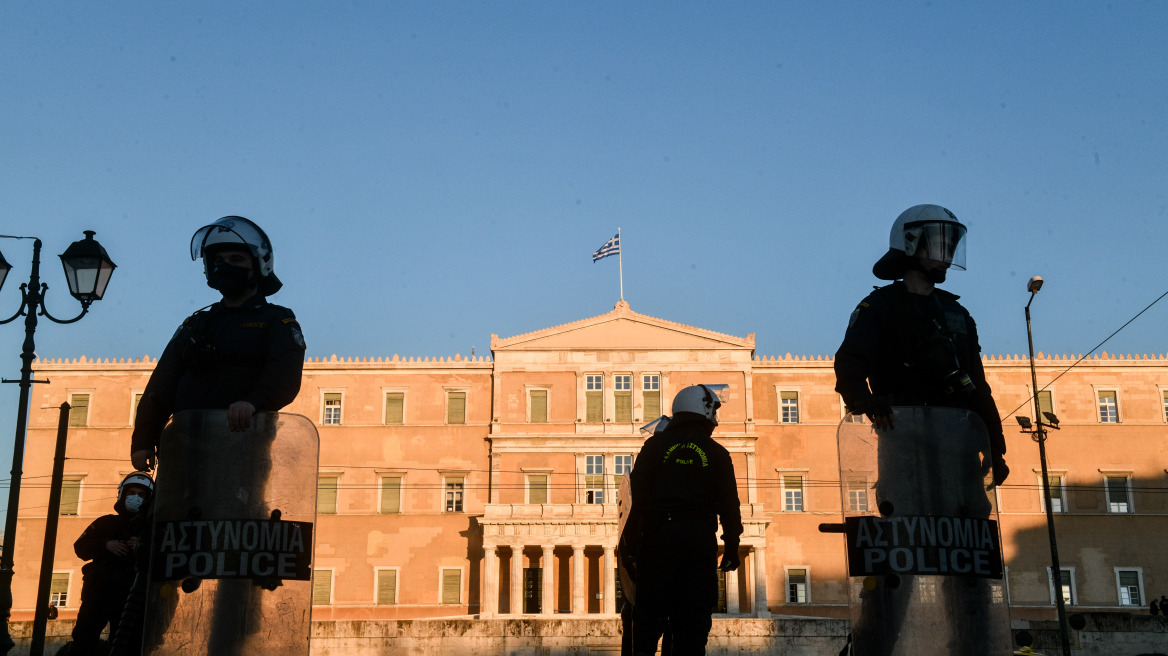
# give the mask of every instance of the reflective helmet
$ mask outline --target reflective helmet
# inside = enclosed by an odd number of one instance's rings
[[[148,493],[152,495],[154,491],[154,482],[148,473],[139,471],[128,474],[118,486],[118,503],[124,503],[125,499],[125,488],[130,485],[138,485],[147,489]]]
[[[205,272],[208,265],[207,252],[213,252],[216,246],[233,246],[246,248],[254,258],[260,278],[258,290],[265,295],[275,294],[283,285],[274,272],[274,256],[271,244],[263,230],[250,220],[239,216],[226,216],[197,230],[191,241],[191,260],[203,259]]]
[[[721,404],[718,393],[714,388],[726,388],[725,384],[716,386],[699,384],[687,387],[681,390],[673,399],[672,410],[674,415],[680,412],[688,412],[703,416],[717,425],[716,413]]]
[[[875,277],[886,280],[896,280],[903,277],[909,258],[920,258],[938,261],[960,269],[965,270],[965,236],[968,228],[951,212],[940,205],[924,204],[911,207],[900,214],[890,231],[889,250],[873,267]]]

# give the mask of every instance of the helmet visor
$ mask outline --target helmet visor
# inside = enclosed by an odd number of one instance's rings
[[[193,236],[191,242],[191,254],[192,260],[196,260],[204,256],[206,248],[214,245],[233,244],[246,248],[251,251],[254,256],[261,259],[271,249],[266,236],[254,223],[241,217],[225,217],[212,224],[200,228]]]
[[[963,270],[965,269],[965,242],[966,228],[958,222],[928,222],[910,223],[905,225],[905,255],[942,262]]]

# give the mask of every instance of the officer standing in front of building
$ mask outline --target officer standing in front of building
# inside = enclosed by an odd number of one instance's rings
[[[638,656],[654,654],[662,634],[671,633],[673,656],[704,654],[717,597],[717,528],[720,520],[722,526],[724,550],[720,568],[726,572],[739,567],[738,548],[743,529],[733,465],[728,451],[710,437],[717,423],[716,413],[721,404],[716,394],[704,384],[683,388],[673,400],[673,415],[666,428],[645,441],[630,476],[633,505],[626,530],[630,555],[636,570],[636,602],[634,606],[634,651]]]
[[[909,208],[898,217],[891,230],[889,251],[872,267],[875,277],[896,282],[873,291],[853,310],[843,342],[835,355],[836,389],[851,412],[867,415],[877,429],[894,429],[893,406],[924,405],[963,408],[979,415],[989,433],[993,482],[999,485],[1009,473],[1004,458],[1006,447],[1000,417],[984,373],[975,323],[966,309],[957,302],[958,296],[937,288],[952,266],[963,270],[966,228],[952,212],[938,205],[925,204]]]
[[[291,309],[269,303],[266,297],[277,292],[283,285],[274,272],[272,245],[259,226],[244,217],[228,216],[198,230],[190,242],[192,259],[202,258],[208,285],[222,294],[222,300],[188,317],[167,345],[145,389],[139,407],[132,438],[132,460],[137,470],[153,469],[158,440],[172,413],[194,409],[226,409],[231,430],[247,430],[256,412],[277,411],[291,402],[299,393],[306,341]]]

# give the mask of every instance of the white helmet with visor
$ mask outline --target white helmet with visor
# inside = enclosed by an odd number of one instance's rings
[[[900,214],[890,231],[889,250],[873,267],[873,272],[879,279],[896,280],[903,276],[911,258],[934,260],[959,269],[965,270],[965,237],[968,229],[951,211],[939,205],[925,204],[912,207]]]
[[[227,216],[197,230],[191,241],[191,260],[203,259],[205,272],[208,268],[207,253],[217,247],[227,246],[244,247],[252,254],[260,277],[259,290],[266,295],[274,294],[282,287],[282,283],[274,274],[274,256],[271,244],[263,230],[250,220],[239,216]]]

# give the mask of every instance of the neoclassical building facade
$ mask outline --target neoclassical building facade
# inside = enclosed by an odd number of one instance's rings
[[[543,616],[612,617],[619,610],[621,590],[615,572],[616,492],[645,439],[638,428],[668,410],[674,393],[693,383],[729,385],[715,436],[733,455],[745,529],[740,549],[743,568],[723,576],[718,611],[730,617],[846,617],[848,584],[842,537],[817,530],[820,523],[839,521],[842,503],[867,504],[866,492],[846,498],[840,491],[835,434],[846,413],[835,391],[831,357],[756,355],[753,333],[740,338],[636,313],[623,301],[606,314],[517,336],[491,338],[492,357],[346,358],[309,359],[300,395],[286,410],[316,422],[320,440],[313,618],[322,619]],[[1047,446],[1062,574],[1057,584],[1051,573],[1037,446],[1016,428],[1015,415],[1032,415],[1029,361],[1025,357],[990,355],[983,360],[1005,424],[1012,475],[997,493],[1006,568],[1005,592],[1016,618],[1053,618],[1055,593],[1083,610],[1138,610],[1168,590],[1168,468],[1168,361],[1164,357],[1102,355],[1083,359],[1039,356],[1037,363],[1041,403],[1061,419]],[[93,519],[112,510],[117,484],[131,468],[127,458],[135,406],[155,361],[79,360],[39,360],[36,374],[50,382],[34,386],[17,538],[14,619],[30,617],[34,607],[59,404],[73,404],[52,588],[63,618],[77,612],[83,563],[72,553],[72,542]]]

